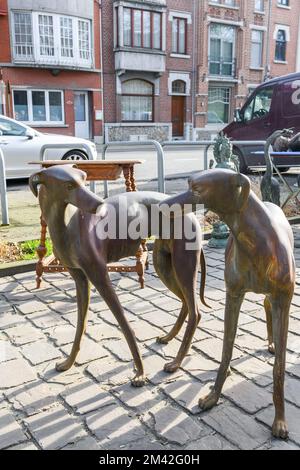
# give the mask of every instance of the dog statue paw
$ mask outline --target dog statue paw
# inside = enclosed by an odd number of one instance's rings
[[[145,385],[146,381],[146,377],[143,375],[137,374],[131,379],[131,383],[133,387],[138,388],[143,387]]]
[[[199,407],[204,411],[209,410],[218,404],[219,396],[214,390],[212,392],[205,397],[201,399],[199,399]]]
[[[172,361],[172,362],[165,364],[164,369],[165,372],[169,373],[173,373],[177,371],[179,369],[180,365],[177,361]]]
[[[56,368],[55,366],[57,372],[64,372],[68,370],[73,366],[74,362],[68,359],[64,361],[56,364]]]
[[[272,343],[268,345],[268,351],[273,355],[275,355],[275,347],[274,343]]]
[[[163,337],[158,337],[156,340],[156,341],[158,344],[167,345],[169,342],[168,338],[165,336],[161,336]]]
[[[275,420],[272,429],[272,433],[275,438],[284,439],[284,440],[288,439],[289,435],[289,433],[286,421],[282,420]]]

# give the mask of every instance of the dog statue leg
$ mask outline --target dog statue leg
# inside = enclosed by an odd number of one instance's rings
[[[289,320],[289,313],[291,298],[283,298],[284,294],[282,294],[280,298],[271,298],[273,321],[273,329],[275,348],[275,360],[273,372],[274,382],[274,388],[273,397],[275,408],[275,419],[272,428],[273,437],[284,439],[288,439],[288,429],[285,417],[284,387],[285,375],[286,352]]]
[[[264,301],[264,305],[266,316],[267,329],[268,339],[268,349],[271,354],[275,354],[275,350],[273,338],[273,334],[272,315],[272,308],[270,300],[267,296]]]
[[[226,297],[225,318],[224,333],[223,348],[222,359],[215,384],[209,395],[199,400],[199,407],[203,410],[209,410],[217,404],[221,394],[223,386],[227,377],[230,366],[237,329],[239,315],[242,302],[244,298],[244,294],[238,296],[232,295],[227,291]]]
[[[188,314],[188,309],[185,303],[184,303],[181,310],[180,314],[175,324],[171,330],[167,335],[157,338],[157,342],[160,344],[167,344],[171,341],[177,336],[181,329]]]
[[[136,371],[136,374],[132,380],[132,385],[136,387],[142,387],[145,383],[144,367],[140,353],[134,333],[125,317],[123,309],[111,283],[106,267],[103,269],[97,265],[97,269],[89,270],[87,274],[89,278],[96,288],[108,306],[115,317],[125,337],[133,358]]]
[[[68,269],[71,275],[75,281],[76,285],[77,303],[78,309],[78,313],[77,328],[75,337],[71,352],[68,358],[64,361],[56,365],[56,371],[62,372],[68,370],[72,367],[75,362],[77,356],[80,349],[81,340],[86,328],[87,315],[89,306],[90,298],[90,285],[88,280],[85,274],[81,270],[77,269]]]

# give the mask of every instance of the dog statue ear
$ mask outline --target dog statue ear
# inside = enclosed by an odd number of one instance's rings
[[[43,171],[41,171],[39,172],[34,174],[30,176],[29,181],[29,186],[31,190],[35,197],[38,197],[38,186],[41,184],[43,184],[43,175],[42,177]]]
[[[249,178],[246,176],[240,173],[238,173],[238,174],[234,176],[235,180],[235,184],[237,191],[236,202],[237,200],[237,210],[241,212],[244,208],[248,200],[250,193],[251,188],[251,184]]]

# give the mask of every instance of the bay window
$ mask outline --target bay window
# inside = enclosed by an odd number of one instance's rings
[[[161,13],[138,9],[124,7],[123,12],[123,40],[124,46],[128,47],[145,48],[161,50],[162,46],[162,18]]]
[[[64,120],[63,101],[63,92],[54,90],[23,90],[15,89],[13,92],[14,115],[16,120],[38,124],[63,124]]]
[[[91,67],[92,63],[91,42],[91,23],[89,20],[68,16],[35,12],[13,12],[12,16],[13,30],[14,58],[17,61],[34,61],[47,64],[76,66]]]
[[[126,81],[122,85],[122,122],[153,122],[153,85],[150,83],[143,80],[135,79]]]

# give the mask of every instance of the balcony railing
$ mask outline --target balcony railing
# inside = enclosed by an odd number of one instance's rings
[[[223,59],[217,59],[209,57],[209,75],[211,76],[236,78],[236,73],[237,69],[236,64],[237,63],[236,59],[227,60]]]
[[[14,45],[14,62],[17,64],[30,64],[43,65],[48,66],[55,67],[78,68],[89,69],[94,67],[94,57],[92,51],[83,51],[84,58],[76,57],[66,57],[62,56],[60,52],[55,49],[51,50],[50,55],[42,55],[38,53],[38,50],[31,45]]]

